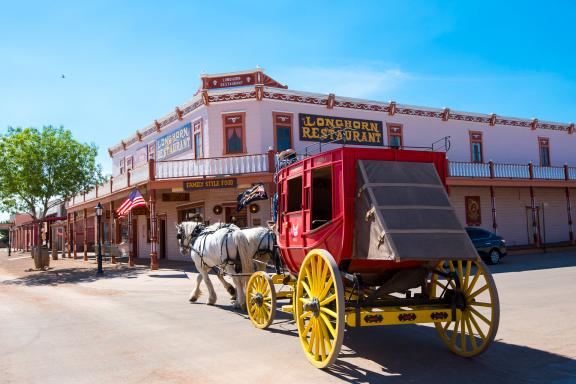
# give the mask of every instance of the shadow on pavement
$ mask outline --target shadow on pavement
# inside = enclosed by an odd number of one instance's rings
[[[572,383],[576,382],[576,360],[539,350],[497,341],[482,355],[475,358],[464,358],[454,355],[444,346],[434,328],[422,326],[392,326],[379,328],[360,328],[348,330],[345,337],[343,352],[333,367],[326,371],[332,375],[352,383],[377,382],[411,382],[476,383],[492,382],[503,383]],[[353,361],[359,357],[372,361],[378,367],[373,370],[359,369]]]
[[[26,276],[3,281],[2,284],[11,285],[38,286],[56,286],[62,284],[91,282],[99,280],[118,278],[134,278],[143,273],[148,273],[147,270],[139,268],[129,268],[105,269],[103,275],[97,275],[95,269],[77,268],[67,268],[63,269],[49,270],[37,273],[32,273]]]
[[[501,264],[488,266],[490,270],[493,274],[500,273],[518,272],[536,270],[572,267],[576,266],[576,251],[566,251],[568,252],[554,253],[544,253],[524,255],[510,255],[502,259]]]

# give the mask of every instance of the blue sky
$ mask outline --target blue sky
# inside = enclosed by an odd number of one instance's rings
[[[198,86],[200,74],[233,71],[263,66],[268,74],[294,89],[418,105],[547,120],[569,122],[576,120],[576,2],[566,1],[531,2],[477,1],[315,1],[205,1],[92,1],[0,1],[0,133],[10,126],[65,125],[81,141],[96,143],[100,150],[99,160],[107,171],[111,170],[107,148],[191,98]]]

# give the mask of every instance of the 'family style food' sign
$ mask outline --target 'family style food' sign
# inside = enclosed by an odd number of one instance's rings
[[[384,144],[383,139],[383,126],[381,121],[365,120],[359,119],[307,114],[300,113],[299,116],[299,132],[301,141],[312,141],[342,143],[356,145],[381,146]]]
[[[156,160],[163,160],[171,157],[191,149],[191,128],[190,124],[188,124],[158,139],[156,143]]]

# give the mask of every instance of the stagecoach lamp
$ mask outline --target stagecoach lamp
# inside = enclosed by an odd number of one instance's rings
[[[103,208],[100,202],[99,202],[95,208],[96,214],[96,216],[101,217],[103,212]]]

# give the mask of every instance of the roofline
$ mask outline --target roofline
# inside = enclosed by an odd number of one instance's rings
[[[397,113],[422,117],[441,118],[445,120],[459,120],[497,125],[506,125],[526,127],[533,129],[546,129],[566,131],[570,134],[574,132],[574,123],[565,123],[542,121],[536,118],[528,119],[498,115],[494,113],[489,114],[461,111],[453,111],[449,108],[437,108],[399,104],[394,101],[384,102],[325,94],[263,86],[261,99],[274,99],[282,101],[328,106],[330,98],[334,108],[344,108],[365,110],[375,112],[382,112],[392,116]],[[225,88],[210,90],[204,90],[182,105],[176,107],[174,112],[169,113],[151,124],[139,130],[132,136],[109,148],[108,151],[111,157],[155,132],[161,132],[165,126],[177,120],[183,120],[184,116],[203,106],[216,102],[220,102],[258,99],[256,92],[258,85],[232,88]],[[251,73],[251,71],[228,73],[231,74]],[[231,98],[230,95],[240,95],[242,98]]]

